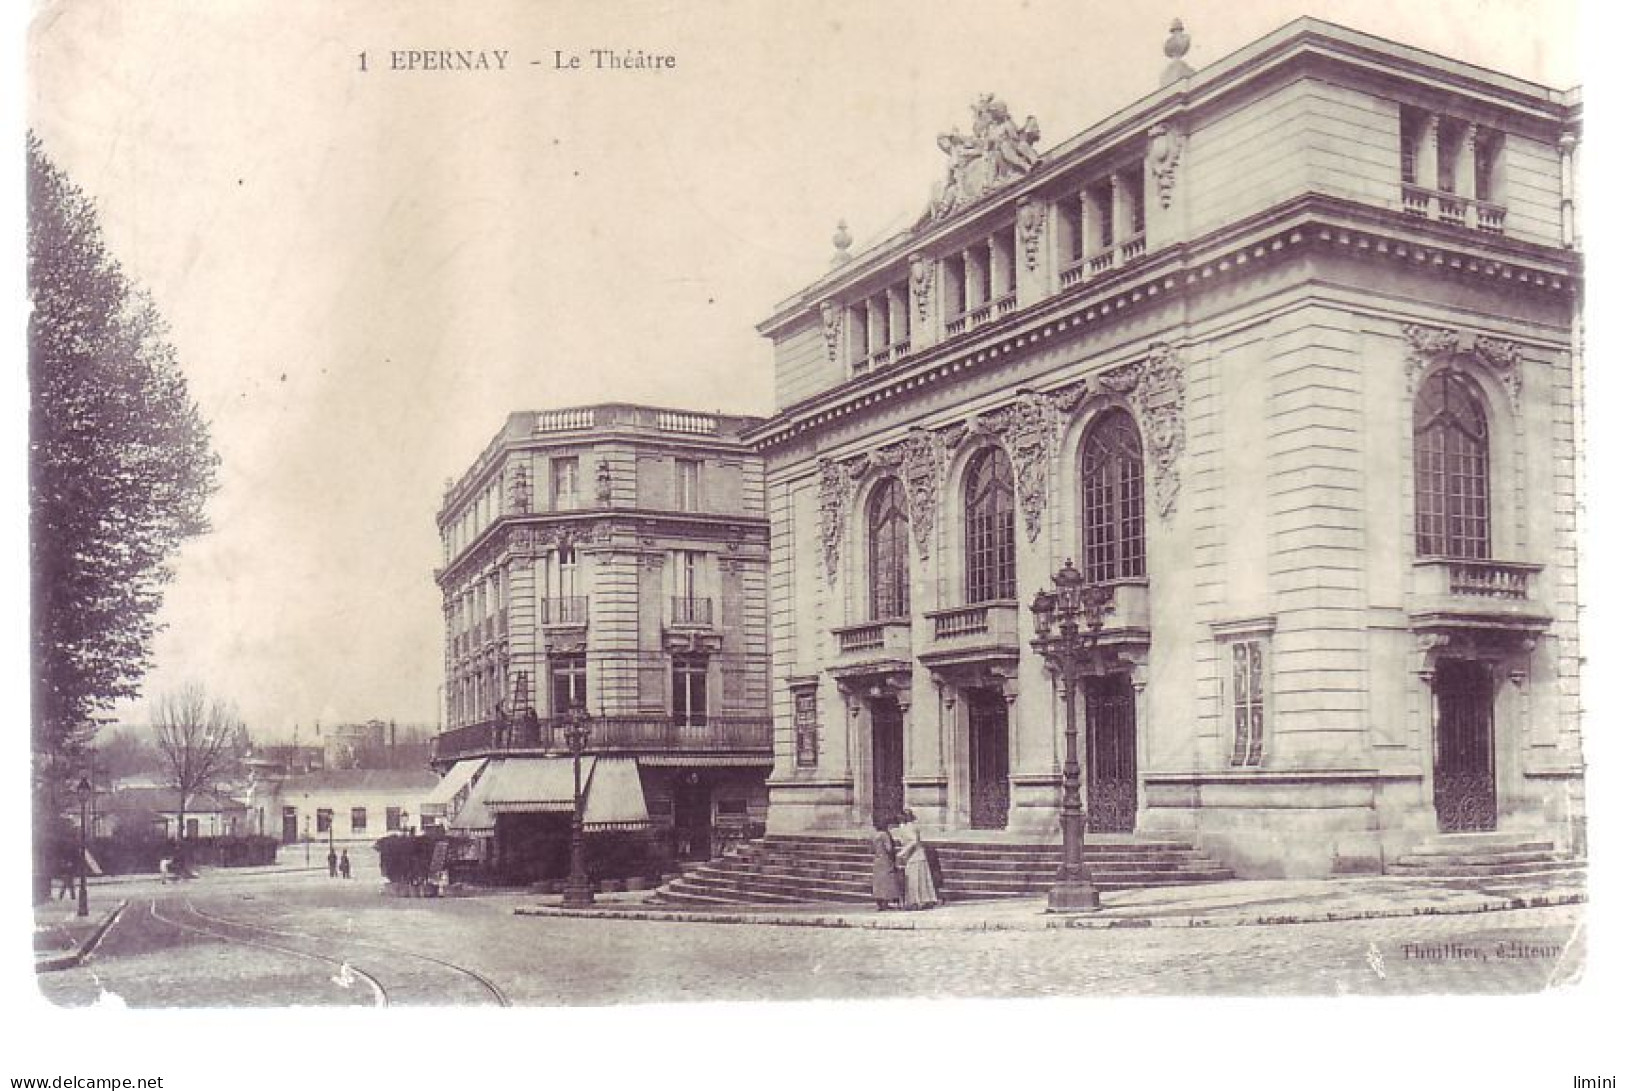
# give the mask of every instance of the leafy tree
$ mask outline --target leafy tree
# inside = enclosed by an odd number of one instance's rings
[[[114,700],[134,696],[149,660],[163,585],[172,577],[168,562],[183,540],[208,530],[203,504],[216,486],[216,466],[207,427],[190,395],[160,314],[106,250],[93,204],[48,158],[32,133],[27,141],[30,412],[30,490],[33,675],[33,747],[37,762],[61,779],[75,776],[76,755]]]
[[[200,794],[215,789],[240,759],[239,748],[247,746],[247,732],[234,707],[219,699],[210,697],[201,686],[191,684],[159,696],[154,703],[153,721],[158,749],[162,757],[170,785],[176,789],[178,797],[178,838],[181,842],[180,859],[186,856],[184,845],[187,805]]]

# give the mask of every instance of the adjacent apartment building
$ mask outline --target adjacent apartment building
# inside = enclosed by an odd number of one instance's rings
[[[854,830],[907,805],[934,837],[1046,842],[1056,838],[1063,754],[1061,687],[1036,653],[1030,603],[1069,559],[1110,601],[1080,695],[1085,802],[1091,832],[1189,838],[1243,875],[1309,876],[1382,868],[1426,839],[1483,831],[1532,835],[1583,851],[1576,567],[1576,312],[1582,278],[1574,215],[1579,96],[1306,18],[1196,72],[1183,62],[1189,39],[1175,26],[1162,85],[1081,133],[1042,148],[1038,122],[989,95],[938,141],[949,163],[918,224],[860,254],[841,231],[834,265],[760,323],[774,350],[778,410],[746,435],[765,462],[771,562],[774,752],[769,833]],[[498,576],[505,539],[464,514],[475,495],[502,512],[518,486],[487,468],[457,490],[445,520],[468,522],[448,551],[449,633],[542,592]],[[459,716],[485,716],[504,675],[471,662]],[[664,660],[657,679],[616,672],[609,692],[649,699],[667,692]],[[632,497],[631,454],[612,459],[602,496]],[[641,547],[664,581],[687,563],[662,539]],[[510,672],[552,669],[513,627]],[[639,535],[630,528],[603,548],[629,565]],[[540,428],[514,446],[576,448]],[[571,479],[535,455],[532,482]],[[491,605],[465,605],[475,585]]]
[[[428,808],[452,831],[479,844],[484,867],[520,879],[552,878],[564,864],[560,848],[574,802],[573,770],[562,727],[572,707],[586,711],[589,729],[584,770],[587,828],[591,831],[647,831],[677,858],[705,858],[765,823],[767,775],[772,763],[767,646],[767,525],[760,458],[739,437],[757,419],[617,404],[514,413],[472,466],[447,489],[438,519],[445,559],[436,576],[445,601],[445,730],[435,740],[432,762],[446,776]]]

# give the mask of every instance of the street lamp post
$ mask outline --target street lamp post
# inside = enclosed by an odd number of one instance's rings
[[[581,782],[581,758],[590,734],[590,719],[585,709],[578,705],[570,708],[565,715],[564,735],[573,758],[574,780],[573,812],[571,830],[571,857],[570,872],[563,894],[563,905],[567,908],[589,908],[594,902],[593,890],[585,867],[584,824],[584,805]]]
[[[82,778],[77,787],[77,793],[81,802],[80,847],[78,874],[78,893],[77,916],[88,917],[89,911],[87,882],[88,864],[88,838],[89,806],[93,793],[93,787],[87,778]]]
[[[1036,635],[1031,645],[1062,678],[1065,709],[1065,754],[1060,824],[1063,841],[1063,863],[1048,900],[1048,912],[1061,913],[1099,910],[1099,898],[1084,860],[1085,815],[1082,803],[1076,715],[1076,692],[1081,668],[1094,658],[1105,615],[1113,609],[1111,588],[1087,582],[1069,559],[1054,577],[1055,590],[1039,590],[1031,605]]]

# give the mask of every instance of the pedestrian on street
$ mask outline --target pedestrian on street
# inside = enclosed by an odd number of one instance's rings
[[[878,911],[896,908],[903,895],[903,881],[897,865],[897,845],[889,829],[890,821],[887,817],[878,815],[873,819],[874,831],[871,840],[874,855],[873,862],[873,894]]]
[[[904,886],[903,907],[910,910],[929,909],[939,903],[938,893],[932,879],[928,857],[916,825],[916,817],[912,811],[905,809],[902,813],[902,822],[897,831],[898,858],[904,869]]]
[[[57,900],[69,898],[72,894],[77,877],[78,865],[72,858],[68,858],[63,861],[62,869],[60,875],[61,886]]]
[[[338,858],[336,853],[331,847],[327,856],[327,863],[330,877],[337,877],[338,873]]]
[[[344,850],[339,861],[339,872],[342,878],[347,879],[351,878],[351,864],[349,859],[347,850]]]

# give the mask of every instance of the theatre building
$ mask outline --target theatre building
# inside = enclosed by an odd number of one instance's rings
[[[916,225],[858,254],[842,228],[833,266],[760,323],[775,352],[777,412],[747,434],[766,462],[776,763],[770,781],[769,834],[846,833],[907,806],[937,842],[1054,843],[1062,788],[1065,690],[1037,652],[1031,603],[1069,560],[1108,603],[1077,688],[1085,804],[1090,837],[1184,839],[1241,876],[1314,876],[1388,869],[1420,849],[1512,839],[1583,852],[1576,564],[1576,315],[1582,265],[1575,238],[1573,170],[1580,137],[1579,96],[1306,18],[1198,71],[1183,63],[1188,37],[1171,33],[1162,83],[1089,129],[1047,145],[1018,100],[984,96],[941,138],[946,170]]]
[[[472,467],[448,487],[439,516],[445,563],[436,575],[445,601],[445,730],[436,737],[431,762],[445,775],[425,809],[438,823],[474,846],[480,866],[501,877],[532,881],[563,873],[575,771],[562,725],[572,707],[586,712],[588,732],[582,769],[587,830],[642,835],[665,857],[704,859],[761,828],[766,813],[765,779],[772,763],[768,695],[766,582],[767,536],[761,461],[738,437],[753,419],[626,405],[599,405],[513,414]]]

